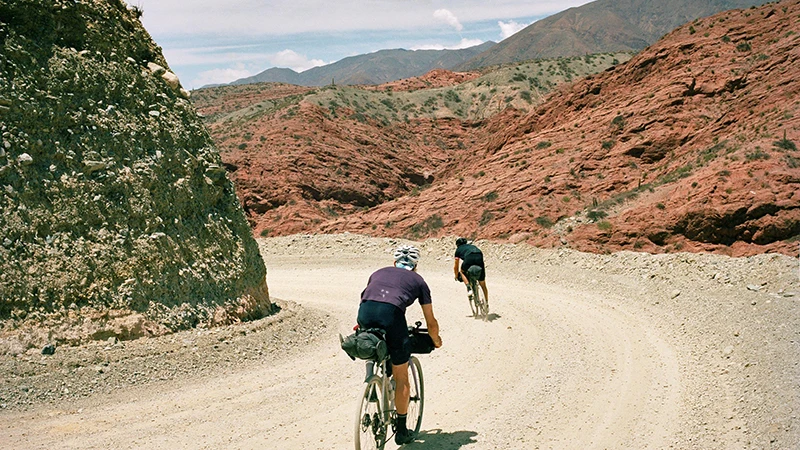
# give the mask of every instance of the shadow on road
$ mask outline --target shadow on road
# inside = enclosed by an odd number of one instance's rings
[[[457,450],[466,445],[477,442],[474,438],[479,433],[472,431],[466,431],[444,432],[440,429],[433,429],[435,430],[422,431],[418,434],[415,441],[402,447],[404,449],[413,449],[422,448],[442,450]]]
[[[487,322],[493,322],[493,321],[502,317],[501,315],[494,313],[489,313],[487,317]],[[476,320],[481,320],[480,318],[472,316],[472,315],[465,316],[469,318],[473,318]]]

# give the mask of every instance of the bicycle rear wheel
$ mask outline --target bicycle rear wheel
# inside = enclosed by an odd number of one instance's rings
[[[410,398],[407,417],[407,428],[415,434],[419,432],[421,425],[424,403],[424,392],[423,375],[420,362],[416,357],[411,356],[409,363],[409,372]]]
[[[484,320],[484,321],[488,320],[488,303],[484,296],[483,297],[483,292],[478,282],[476,282],[474,287],[473,296],[478,312],[477,316]]]
[[[479,305],[476,300],[476,292],[478,288],[478,283],[473,280],[470,280],[470,288],[472,292],[468,294],[468,298],[473,317],[478,317],[480,310]]]
[[[372,375],[366,382],[364,392],[359,401],[355,425],[355,450],[383,450],[386,441],[387,423],[384,419],[383,410],[385,403],[383,396],[381,378],[376,375]]]

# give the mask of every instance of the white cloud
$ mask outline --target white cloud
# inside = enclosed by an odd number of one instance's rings
[[[488,20],[505,20],[513,18],[547,15],[589,2],[591,0],[508,0],[493,2],[482,0],[436,0],[436,4],[442,7],[433,15],[429,14],[431,1],[385,0],[366,1],[362,0],[269,0],[125,0],[130,4],[141,6],[143,10],[142,20],[148,30],[158,41],[165,37],[192,36],[200,34],[224,36],[235,35],[261,36],[266,35],[278,36],[298,33],[343,31],[409,29],[434,25],[438,21],[443,21],[461,32],[463,23]],[[458,18],[453,14],[453,10],[458,10]]]
[[[164,52],[170,66],[189,66],[196,67],[199,71],[189,80],[182,80],[187,88],[192,89],[211,84],[224,84],[243,78],[249,77],[261,72],[270,67],[276,67],[289,68],[297,72],[301,72],[317,66],[321,66],[329,63],[318,59],[310,59],[290,49],[286,49],[275,53],[247,52],[250,46],[232,47],[214,47],[210,46]],[[206,68],[214,66],[218,67],[211,69]]]
[[[477,39],[462,39],[459,43],[454,45],[430,44],[425,44],[417,46],[412,47],[411,50],[454,50],[463,49],[479,45],[484,43],[484,41]]]
[[[225,68],[208,70],[198,73],[196,78],[188,83],[187,86],[191,89],[198,88],[202,86],[213,84],[223,84],[254,75],[254,73],[244,68],[240,65],[234,68]]]
[[[520,24],[514,21],[513,19],[508,22],[498,21],[498,25],[501,30],[501,40],[505,39],[523,29],[531,24]]]
[[[463,30],[463,27],[456,16],[453,13],[446,9],[439,9],[433,12],[433,16],[438,20],[447,24],[455,29],[460,32]]]
[[[299,54],[293,50],[287,49],[277,53],[269,59],[270,63],[277,67],[283,67],[290,68],[298,73],[314,67],[325,65],[328,63],[318,59],[309,59],[304,55]]]

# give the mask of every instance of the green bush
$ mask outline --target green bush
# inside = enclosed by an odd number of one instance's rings
[[[535,219],[535,220],[537,224],[545,228],[549,228],[553,226],[554,224],[552,220],[545,216],[540,216]]]
[[[745,154],[745,158],[747,161],[766,160],[770,158],[770,155],[759,148],[757,148],[753,151]]]
[[[494,219],[494,215],[491,211],[487,210],[484,210],[480,219],[479,224],[481,226],[483,226],[487,224],[493,219]]]
[[[595,222],[608,216],[607,212],[600,210],[590,210],[587,214],[587,218]]]

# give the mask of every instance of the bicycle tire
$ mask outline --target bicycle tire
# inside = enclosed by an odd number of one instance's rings
[[[418,434],[420,430],[424,405],[424,385],[423,374],[420,361],[412,355],[409,361],[409,373],[410,395],[407,419],[407,428],[414,433],[414,435]]]
[[[383,412],[385,401],[383,397],[382,378],[374,374],[366,380],[363,394],[359,400],[355,424],[355,450],[382,450],[386,443],[388,423],[384,419]]]
[[[470,280],[470,288],[472,292],[470,295],[468,292],[468,299],[472,313],[472,317],[478,317],[480,310],[479,306],[475,299],[477,288],[478,290],[478,283],[474,280]]]
[[[488,303],[484,297],[482,289],[477,281],[475,284],[475,288],[473,292],[473,297],[475,300],[478,311],[478,316],[484,321],[488,321]]]

